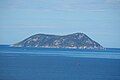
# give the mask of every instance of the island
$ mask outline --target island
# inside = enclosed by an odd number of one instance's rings
[[[82,33],[75,33],[67,35],[61,35],[63,36],[59,35],[41,34],[36,34],[29,37],[24,40],[19,42],[12,45],[14,47],[29,47],[44,48],[63,48],[78,49],[103,49],[103,46],[102,46],[98,43],[87,36],[86,34]]]

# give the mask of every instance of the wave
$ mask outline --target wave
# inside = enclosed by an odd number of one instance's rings
[[[40,55],[49,56],[58,56],[71,57],[86,58],[99,58],[114,59],[120,59],[120,53],[116,53],[110,52],[112,53],[108,52],[85,52],[71,51],[44,51],[36,52],[32,51],[34,52],[29,51],[28,53],[28,51],[24,52],[14,51],[9,51],[3,52],[5,51],[0,51],[0,56],[24,56],[22,55],[26,56],[24,55],[35,56],[42,56]]]

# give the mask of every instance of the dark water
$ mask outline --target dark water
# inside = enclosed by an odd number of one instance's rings
[[[4,46],[0,46],[0,80],[120,80],[120,51],[119,49],[115,50],[101,51],[84,51],[78,50],[60,49],[42,49],[24,48],[13,48]]]

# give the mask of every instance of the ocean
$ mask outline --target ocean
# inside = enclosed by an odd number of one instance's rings
[[[0,80],[120,80],[120,49],[115,49],[97,50],[87,50],[69,49],[58,49],[32,48],[18,48],[7,46],[1,45],[0,48]]]

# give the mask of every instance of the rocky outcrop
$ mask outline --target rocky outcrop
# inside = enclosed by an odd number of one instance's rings
[[[65,48],[80,49],[103,49],[103,47],[98,43],[93,40],[83,33],[75,33],[73,34],[66,35],[62,36],[56,35],[40,34],[37,34],[30,37],[24,40],[13,45],[15,47],[30,47],[45,48]]]

